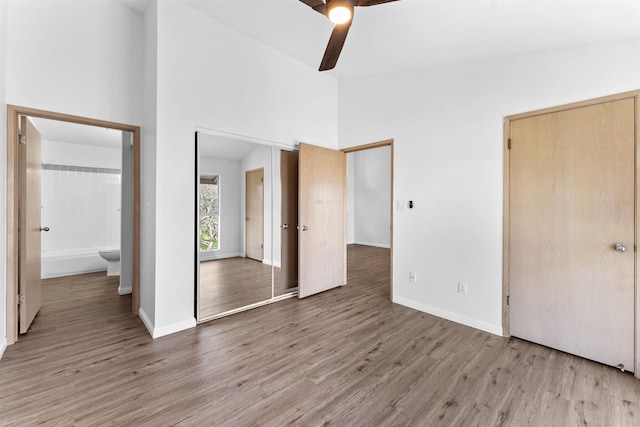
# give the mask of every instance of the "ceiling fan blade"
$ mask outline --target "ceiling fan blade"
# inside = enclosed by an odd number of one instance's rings
[[[324,15],[326,15],[326,5],[324,1],[322,0],[300,0],[300,1],[313,9],[318,12]]]
[[[333,69],[337,62],[346,39],[350,26],[351,22],[344,24],[336,25],[332,33],[326,49],[320,66],[319,71],[323,71]]]
[[[397,0],[358,0],[356,6],[372,6],[385,3],[399,1]]]

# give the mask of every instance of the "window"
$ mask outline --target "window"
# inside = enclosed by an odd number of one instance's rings
[[[200,232],[200,250],[203,251],[219,250],[219,175],[202,175],[200,178],[199,195],[200,193],[199,208]]]

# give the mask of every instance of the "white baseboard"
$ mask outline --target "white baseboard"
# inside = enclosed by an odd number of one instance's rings
[[[132,289],[131,287],[127,287],[123,288],[119,287],[118,290],[118,294],[121,295],[125,295],[130,294],[132,293]]]
[[[238,257],[242,257],[245,255],[242,253],[235,253],[219,254],[208,252],[201,252],[200,255],[200,261],[208,261],[213,260],[231,258]]]
[[[143,323],[152,337],[153,337],[154,326],[152,321],[151,321],[146,313],[143,308],[139,308],[139,310],[138,314]]]
[[[196,322],[195,318],[190,319],[162,327],[156,328],[142,308],[139,308],[139,315],[146,327],[150,334],[154,339],[192,328],[196,326]]]
[[[503,331],[502,326],[492,324],[482,321],[464,316],[444,310],[415,302],[411,300],[394,296],[393,298],[393,302],[423,312],[461,324],[499,336],[503,336]]]
[[[7,339],[8,338],[4,337],[0,340],[0,359],[1,359],[7,347]]]
[[[376,243],[368,242],[364,242],[356,241],[352,243],[354,244],[376,247],[389,249],[391,245],[387,244]]]
[[[187,320],[169,325],[159,328],[155,328],[152,335],[153,339],[168,335],[188,329],[192,328],[196,326],[196,322],[195,318]]]

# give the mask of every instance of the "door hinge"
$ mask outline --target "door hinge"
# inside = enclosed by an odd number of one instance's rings
[[[18,294],[17,299],[17,301],[18,305],[26,303],[25,302],[25,295],[23,294]]]
[[[261,249],[264,249],[264,245],[262,243],[261,245]]]
[[[510,304],[510,297],[508,294],[506,301],[506,305],[509,306]]]
[[[21,134],[19,136],[19,140],[20,144],[25,145],[26,143],[26,136]]]
[[[508,149],[511,149],[511,145],[512,143],[510,137],[508,140]]]

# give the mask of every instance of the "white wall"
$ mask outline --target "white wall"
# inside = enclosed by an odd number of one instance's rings
[[[390,248],[391,170],[391,150],[389,146],[349,153],[349,164],[351,168],[348,192],[353,215],[349,211],[347,224],[354,228],[348,235],[352,234],[352,242],[358,244]]]
[[[347,153],[347,196],[346,229],[346,240],[347,244],[351,244],[355,243],[355,153]]]
[[[4,74],[0,75],[0,86],[5,95],[0,100],[4,110],[5,103],[119,122],[136,124],[141,122],[142,52],[142,15],[117,2],[107,0],[55,2],[42,1],[2,0],[0,6],[0,46],[6,45],[6,61],[1,53],[0,70],[6,66],[6,81]],[[0,232],[1,263],[5,263],[6,231],[5,210],[2,206],[0,217],[3,225]],[[5,150],[0,150],[2,173],[5,177]],[[5,304],[0,304],[0,318],[3,326],[5,317]],[[4,190],[6,186],[3,180],[1,201],[5,203]],[[1,120],[4,126],[5,116],[3,112]],[[3,269],[3,285],[6,276]],[[2,135],[7,135],[2,127]]]
[[[108,263],[97,254],[100,249],[120,248],[121,183],[120,154],[121,150],[87,146],[87,150],[80,150],[80,144],[70,144],[78,147],[77,152],[69,151],[66,158],[58,154],[51,156],[52,145],[47,141],[42,141],[42,159],[55,157],[55,163],[43,162],[42,179],[42,223],[51,229],[46,233],[42,233],[42,268],[41,273],[43,278],[55,277],[106,270]],[[115,152],[117,161],[104,164],[110,168],[78,166],[83,160],[74,154],[88,155],[92,148],[96,149],[96,156],[107,150]]]
[[[140,148],[141,164],[141,181],[140,195],[141,199],[140,230],[140,305],[139,315],[149,330],[153,331],[154,326],[156,299],[155,297],[156,259],[156,177],[157,101],[157,62],[158,58],[157,45],[157,2],[151,0],[145,11],[144,16],[143,89],[143,106],[144,112],[141,130],[141,144]]]
[[[42,224],[50,228],[50,232],[42,233],[42,255],[41,276],[47,278],[105,270],[108,264],[98,254],[99,249],[120,247],[121,190],[121,150],[117,149],[42,140]]]
[[[7,345],[6,320],[6,182],[2,178],[0,186],[0,358],[1,358]],[[0,0],[0,111],[6,112],[6,58],[7,24],[7,2]],[[0,148],[0,177],[6,177],[6,150]],[[6,130],[6,114],[2,113],[0,119],[0,136],[1,140],[5,140]]]
[[[121,132],[121,183],[120,192],[121,196],[120,234],[120,272],[118,292],[120,295],[127,294],[131,294],[133,290],[133,248],[134,244],[133,227],[134,223],[133,172],[133,132]]]
[[[84,1],[8,0],[8,14],[7,101],[12,104],[126,123],[139,123],[141,119],[142,14],[135,12],[118,2],[103,0]]]
[[[242,215],[242,176],[240,161],[220,159],[208,157],[200,157],[200,174],[219,175],[219,216],[220,220],[219,235],[219,249],[200,253],[201,260],[218,259],[239,256],[243,256],[244,241],[243,236],[244,221],[241,221]]]
[[[501,334],[502,246],[503,116],[626,91],[640,89],[640,40],[629,40],[519,56],[506,59],[460,65],[414,73],[340,81],[339,93],[339,140],[342,148],[391,138],[395,138],[395,199],[415,201],[415,209],[394,212],[394,301],[497,334]],[[457,294],[457,281],[468,282],[468,295]],[[408,283],[409,271],[417,273],[417,284]]]
[[[173,0],[157,2],[158,14],[157,65],[156,228],[161,231],[156,234],[155,313],[149,317],[153,336],[159,336],[196,325],[193,307],[194,293],[193,249],[195,244],[193,231],[194,197],[193,161],[194,155],[193,133],[197,127],[222,131],[273,141],[291,146],[300,141],[331,147],[337,147],[337,82],[332,77],[318,73],[315,69],[233,30]]]

